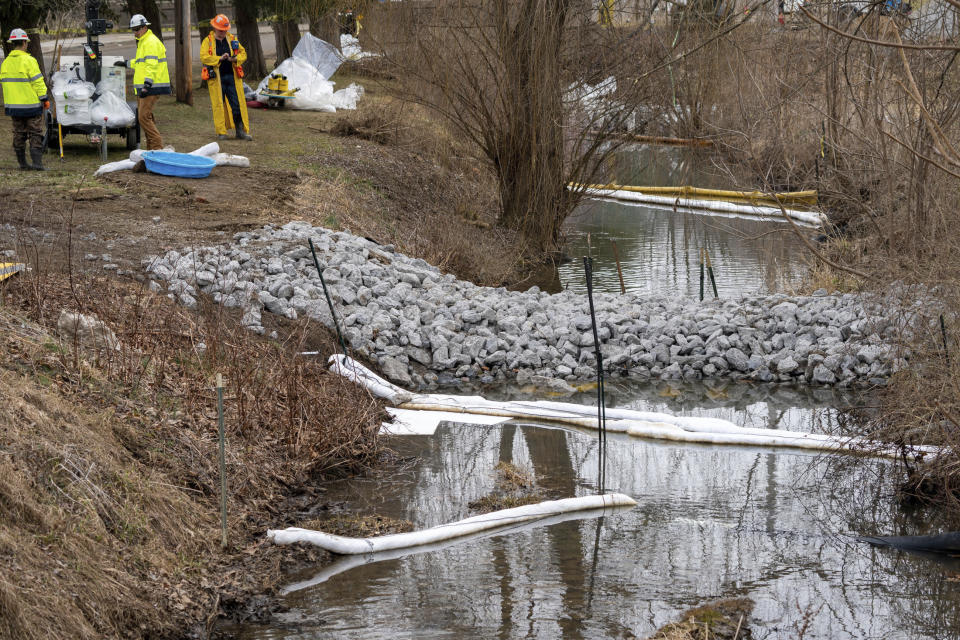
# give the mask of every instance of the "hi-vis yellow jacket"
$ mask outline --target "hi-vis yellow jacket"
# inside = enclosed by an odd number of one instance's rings
[[[207,80],[207,86],[210,96],[215,129],[218,134],[225,134],[227,129],[239,126],[249,133],[250,129],[246,102],[240,68],[247,58],[244,47],[240,44],[237,50],[237,59],[233,65],[234,72],[231,78],[226,78],[226,82],[234,82],[243,122],[235,124],[233,120],[232,110],[228,101],[223,98],[222,80],[219,67],[220,59],[216,52],[216,45],[215,32],[211,31],[207,37],[201,42],[200,50],[201,64],[213,68],[216,73],[216,78]],[[237,39],[229,31],[225,36],[232,52],[232,42]]]
[[[43,109],[42,103],[48,99],[47,89],[42,77],[37,60],[32,56],[24,51],[18,49],[10,52],[0,67],[0,78],[6,115],[20,117],[33,117],[41,114]]]
[[[139,96],[165,94],[171,94],[171,87],[166,57],[166,51],[162,42],[149,28],[144,35],[138,39],[137,49],[135,58],[131,63],[134,73],[133,85],[135,93]],[[145,85],[149,85],[149,89],[145,89]]]

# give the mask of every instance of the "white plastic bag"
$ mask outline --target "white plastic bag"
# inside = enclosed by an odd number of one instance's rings
[[[67,70],[53,73],[53,95],[56,105],[57,120],[63,125],[91,124],[91,97],[96,90],[93,84],[80,79],[73,70]]]
[[[347,88],[336,91],[332,97],[332,104],[337,109],[343,109],[352,110],[356,109],[356,103],[364,95],[364,90],[362,86],[352,82]]]
[[[105,91],[91,104],[91,122],[96,125],[103,125],[106,118],[107,127],[127,127],[135,123],[135,114],[123,100],[111,91]]]

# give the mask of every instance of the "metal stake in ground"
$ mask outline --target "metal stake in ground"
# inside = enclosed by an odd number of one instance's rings
[[[599,437],[598,486],[600,495],[605,493],[606,440],[604,378],[603,361],[598,332],[594,306],[592,286],[592,258],[585,255],[584,260],[585,275],[590,312],[597,364],[598,388],[598,429]]]
[[[322,270],[317,257],[312,239],[308,239],[309,245],[315,266],[319,276],[325,296],[332,318],[337,336],[343,351],[343,355],[349,357],[349,353],[346,346],[344,339],[341,333],[332,301],[324,278],[322,274]]]
[[[944,316],[940,313],[939,319],[944,350],[945,363],[949,366],[949,355],[947,339]]]
[[[219,463],[220,471],[221,507],[221,516],[222,546],[227,547],[227,498],[225,458],[225,442],[224,419],[223,392],[223,384],[222,375],[218,373],[216,379],[218,414]]]
[[[719,298],[713,270],[708,251],[704,246],[703,253],[705,259],[707,270],[714,294],[715,298]],[[703,297],[702,270],[702,264],[701,267],[701,301]]]

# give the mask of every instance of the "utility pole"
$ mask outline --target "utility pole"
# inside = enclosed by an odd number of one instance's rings
[[[175,80],[177,102],[193,105],[192,85],[191,28],[191,5],[190,0],[175,0],[175,35],[176,57]]]

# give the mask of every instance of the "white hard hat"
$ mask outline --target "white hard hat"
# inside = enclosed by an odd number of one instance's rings
[[[8,42],[28,42],[29,40],[28,36],[25,30],[18,28],[14,28],[11,32]]]
[[[144,26],[149,26],[150,24],[145,17],[141,14],[136,14],[131,17],[130,24],[130,29],[137,29]]]

